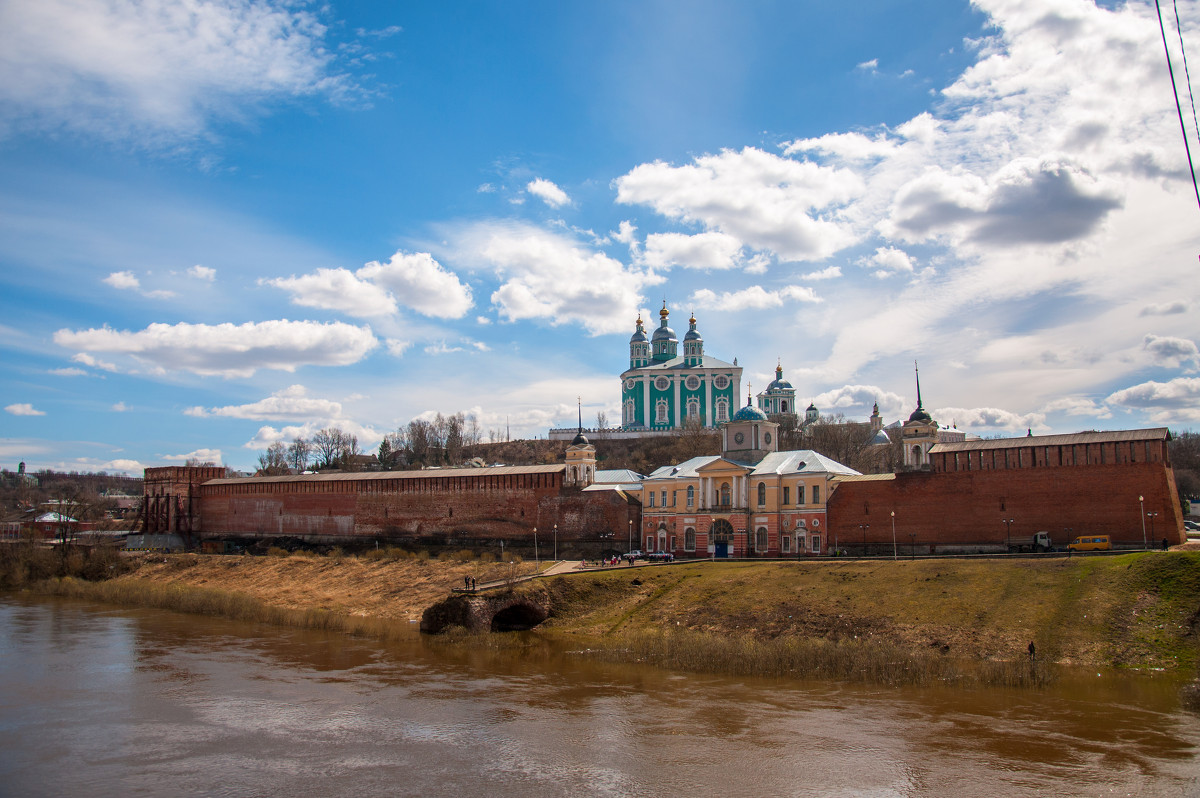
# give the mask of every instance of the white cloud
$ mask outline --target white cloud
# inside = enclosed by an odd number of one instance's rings
[[[569,237],[528,225],[514,224],[479,224],[455,234],[458,260],[495,272],[501,284],[491,295],[491,301],[501,318],[510,322],[531,319],[541,320],[553,326],[565,324],[581,325],[593,335],[625,331],[631,326],[641,302],[641,291],[645,286],[657,284],[663,280],[654,274],[634,269]]]
[[[553,182],[542,178],[537,178],[527,184],[526,190],[541,199],[549,205],[556,208],[571,203],[570,197]]]
[[[391,315],[397,311],[395,301],[387,291],[372,282],[362,280],[355,274],[343,269],[319,269],[313,274],[260,281],[291,293],[293,303],[303,306],[334,310],[356,317],[367,318]]]
[[[810,281],[817,281],[834,279],[842,276],[842,272],[839,266],[831,266],[821,270],[800,275],[800,279]]]
[[[719,270],[735,268],[740,265],[741,243],[734,237],[718,232],[706,232],[694,235],[675,233],[652,234],[646,237],[644,252],[642,258],[645,265],[658,269],[669,269],[674,266],[700,269]]]
[[[854,384],[832,389],[818,394],[812,401],[822,413],[827,415],[832,412],[846,412],[850,410],[860,411],[856,414],[865,417],[869,415],[875,403],[879,404],[881,415],[889,417],[904,413],[909,406],[907,401],[903,396],[872,385],[862,385]]]
[[[170,462],[185,462],[189,460],[200,462],[212,462],[218,465],[222,464],[222,453],[220,449],[205,448],[201,448],[185,454],[167,455],[161,455],[161,459]]]
[[[142,290],[139,278],[129,271],[112,272],[108,277],[101,281],[119,290],[132,290],[148,298],[163,299],[175,297],[175,292],[168,290]]]
[[[1195,342],[1186,339],[1148,334],[1143,339],[1143,349],[1151,353],[1155,364],[1171,368],[1178,368],[1188,364],[1195,366],[1200,365],[1200,351]]]
[[[1182,377],[1165,382],[1150,381],[1114,392],[1105,399],[1107,403],[1130,409],[1149,411],[1151,419],[1160,423],[1177,423],[1181,421],[1200,421],[1200,378]]]
[[[1051,401],[1041,408],[1042,413],[1047,414],[1060,412],[1072,416],[1089,416],[1101,419],[1107,419],[1112,417],[1111,411],[1103,405],[1098,405],[1094,400],[1083,397],[1065,397]]]
[[[58,376],[83,376],[89,374],[86,370],[73,367],[50,369],[47,373]]]
[[[690,299],[695,307],[733,312],[751,309],[765,309],[782,307],[788,299],[796,302],[815,303],[821,301],[811,287],[797,286],[788,286],[775,291],[770,291],[756,285],[739,291],[718,294],[710,289],[700,289],[693,293]]]
[[[878,63],[878,59],[871,59],[868,61],[862,62],[856,65],[856,69],[873,73],[877,71]]]
[[[397,251],[387,263],[370,262],[357,272],[358,276],[388,290],[398,302],[424,315],[440,318],[457,319],[465,315],[473,305],[471,290],[428,253],[404,253]]]
[[[892,247],[878,247],[873,254],[859,261],[859,265],[868,268],[875,268],[874,274],[878,277],[885,277],[900,273],[906,273],[911,274],[914,270],[914,261],[907,253],[902,250]]]
[[[412,342],[393,338],[390,338],[385,341],[385,345],[389,354],[395,357],[401,357],[405,351],[411,347]]]
[[[337,97],[355,89],[346,77],[333,71],[333,57],[324,47],[326,29],[314,14],[294,4],[275,5],[259,0],[198,0],[186,3],[163,0],[80,2],[72,0],[4,3],[0,8],[0,75],[0,118],[8,128],[57,131],[63,128],[83,135],[155,145],[206,138],[214,120],[237,120],[271,100],[318,94]]]
[[[128,474],[132,476],[140,476],[144,471],[146,466],[139,461],[125,458],[110,460],[97,465],[96,470],[101,470],[111,474],[115,472]]]
[[[6,412],[19,416],[43,416],[47,413],[35,409],[30,403],[18,403],[16,404],[11,404],[5,407]]]
[[[384,434],[369,426],[364,426],[350,419],[342,418],[323,421],[313,421],[302,425],[286,426],[278,429],[268,425],[260,427],[253,438],[244,444],[243,448],[259,450],[265,449],[275,442],[289,443],[298,436],[310,440],[315,433],[326,427],[336,427],[347,434],[356,436],[361,449],[368,453],[378,445]]]
[[[1181,301],[1173,301],[1165,303],[1148,305],[1142,308],[1139,314],[1141,316],[1168,315],[1182,314],[1187,312],[1191,306],[1187,302]]]
[[[340,366],[358,362],[378,343],[370,330],[338,322],[324,324],[315,322],[279,320],[256,323],[207,325],[201,324],[152,324],[141,331],[120,331],[105,327],[77,331],[62,329],[53,335],[55,343],[69,349],[81,350],[78,356],[91,357],[87,352],[103,352],[112,355],[126,355],[159,371],[190,371],[197,374],[247,378],[260,369],[291,371],[302,365]]]
[[[194,407],[184,411],[187,415],[199,417],[218,416],[256,420],[334,419],[342,417],[342,407],[339,402],[309,397],[307,389],[301,385],[297,384],[276,392],[270,396],[257,402],[242,405],[208,408]]]
[[[865,183],[854,171],[779,156],[751,147],[695,158],[691,164],[675,166],[661,162],[640,165],[616,181],[619,203],[647,205],[668,218],[704,225],[708,230],[725,233],[756,249],[774,251],[782,260],[820,260],[856,242],[861,234],[838,210],[862,194]]]
[[[1022,431],[1031,429],[1043,431],[1049,429],[1045,423],[1045,413],[1034,412],[1022,414],[992,407],[974,408],[945,407],[930,411],[933,418],[942,426],[954,426],[960,429]]]
[[[124,412],[128,410],[127,405],[122,401],[112,404],[111,409],[115,412]]]
[[[187,270],[187,274],[192,277],[207,282],[212,282],[215,280],[216,270],[212,268],[196,264],[191,267]]]
[[[110,372],[117,372],[119,368],[113,363],[100,360],[84,352],[80,352],[72,356],[72,361],[81,363],[91,367]],[[69,372],[73,369],[65,369]]]

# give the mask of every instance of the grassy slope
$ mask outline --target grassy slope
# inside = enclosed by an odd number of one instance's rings
[[[1026,656],[1027,643],[1035,641],[1040,657],[1063,663],[1195,669],[1200,603],[1200,554],[1190,553],[1133,554],[1116,557],[1002,561],[844,561],[836,563],[700,563],[555,578],[543,586],[553,595],[555,610],[546,631],[602,637],[664,629],[686,629],[718,636],[749,636],[763,640],[794,636],[832,640],[869,640],[916,650],[934,650],[969,658],[1010,660]]]

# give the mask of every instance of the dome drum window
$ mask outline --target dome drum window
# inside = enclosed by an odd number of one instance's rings
[[[693,391],[698,390],[700,386],[700,381],[698,377],[694,375],[689,375],[685,380],[685,386],[688,390]]]
[[[660,391],[665,391],[669,389],[670,385],[670,380],[666,377],[659,376],[661,377],[656,378],[654,384],[655,388]]]
[[[729,385],[729,378],[723,375],[719,375],[713,379],[713,387],[719,390],[725,390]]]

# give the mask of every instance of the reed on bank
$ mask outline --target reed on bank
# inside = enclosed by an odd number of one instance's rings
[[[349,615],[319,608],[291,609],[274,606],[243,593],[178,584],[129,579],[90,582],[68,577],[44,581],[35,587],[39,593],[130,606],[162,609],[191,614],[220,617],[238,621],[334,632],[383,640],[393,640],[412,634],[409,622],[366,616]]]

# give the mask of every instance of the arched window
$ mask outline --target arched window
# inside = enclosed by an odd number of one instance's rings
[[[692,398],[687,401],[687,416],[690,418],[695,418],[699,416],[700,412],[700,404],[698,399]]]
[[[758,502],[759,506],[764,506],[766,503],[766,486],[764,482],[759,482],[757,490],[758,498]]]
[[[695,486],[688,486],[687,491],[687,505],[689,508],[694,506],[695,500]]]
[[[788,404],[786,400],[782,400],[780,405],[781,413],[788,413]]]
[[[755,546],[756,551],[761,552],[767,551],[768,547],[768,535],[766,527],[761,527],[756,531]]]
[[[732,504],[731,497],[731,489],[729,483],[726,482],[721,484],[720,489],[720,504],[724,506],[729,506]]]
[[[685,551],[695,551],[696,545],[696,535],[695,530],[691,528],[687,528],[685,531],[685,536],[684,547]]]
[[[665,400],[659,400],[656,404],[656,421],[660,423],[664,423],[668,421],[668,402]]]
[[[721,398],[716,401],[716,422],[723,422],[728,421],[728,400]]]
[[[633,424],[635,421],[635,402],[631,399],[627,399],[624,404],[624,411],[623,415],[625,424]]]

